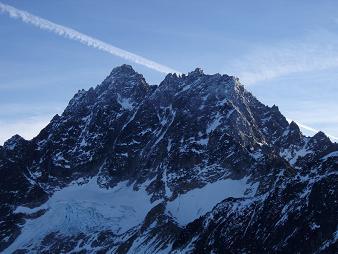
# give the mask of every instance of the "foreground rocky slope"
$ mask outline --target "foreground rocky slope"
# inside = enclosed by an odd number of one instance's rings
[[[294,122],[289,124],[276,106],[269,107],[262,104],[244,88],[236,78],[221,74],[205,75],[200,68],[186,75],[169,74],[159,86],[151,86],[127,64],[114,69],[100,85],[87,91],[81,90],[74,96],[61,116],[56,115],[37,137],[29,141],[17,136],[11,137],[0,149],[0,249],[5,253],[59,252],[86,253],[291,253],[333,253],[337,249],[338,225],[338,145],[332,142],[321,132],[312,137],[305,137]]]

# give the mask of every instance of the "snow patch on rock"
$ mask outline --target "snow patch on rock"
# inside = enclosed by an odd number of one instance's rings
[[[212,210],[215,205],[227,198],[232,197],[237,198],[253,196],[256,192],[258,184],[252,184],[248,183],[248,176],[239,180],[228,179],[217,181],[213,183],[208,184],[203,187],[198,189],[194,189],[184,194],[179,196],[174,200],[168,203],[166,209],[167,213],[171,215],[175,218],[179,225],[184,226],[210,211]],[[251,190],[250,194],[246,194],[249,189]]]

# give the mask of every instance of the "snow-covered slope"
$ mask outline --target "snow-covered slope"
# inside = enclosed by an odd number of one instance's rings
[[[21,233],[11,246],[5,251],[10,253],[19,248],[29,247],[32,244],[40,244],[44,236],[54,232],[67,236],[75,235],[80,233],[89,234],[109,229],[118,234],[124,233],[143,222],[146,215],[158,202],[151,203],[148,195],[143,186],[137,191],[132,188],[127,182],[122,182],[112,188],[101,188],[97,183],[97,178],[93,177],[86,182],[77,181],[62,189],[57,191],[51,196],[47,202],[38,207],[32,209],[27,207],[21,206],[17,207],[14,213],[22,213],[28,215],[42,211],[45,213],[35,219],[28,219],[22,228]]]
[[[187,193],[180,195],[174,200],[167,203],[166,210],[169,215],[172,216],[179,225],[184,226],[204,215],[212,210],[212,208],[220,202],[229,197],[233,197],[237,198],[254,195],[258,184],[254,184],[254,186],[248,185],[247,182],[248,178],[246,176],[245,178],[238,180],[227,179],[214,182],[207,185],[201,188],[197,188],[187,192]]]
[[[2,203],[0,210],[0,249],[5,253],[21,252],[36,253],[280,253],[332,253],[337,246],[338,175],[338,145],[333,143],[321,132],[310,138],[303,136],[295,122],[288,123],[276,106],[269,107],[262,104],[242,86],[237,78],[221,74],[207,75],[200,69],[181,76],[169,74],[159,86],[148,85],[141,74],[136,73],[131,66],[123,65],[114,69],[100,85],[87,91],[81,90],[73,97],[62,115],[56,115],[34,140],[27,141],[17,135],[8,140],[0,150],[0,196]]]

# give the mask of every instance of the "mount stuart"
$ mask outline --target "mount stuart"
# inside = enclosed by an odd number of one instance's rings
[[[112,70],[108,77],[97,87],[79,91],[70,101],[62,115],[56,115],[36,137],[29,141],[17,135],[9,139],[0,148],[0,250],[4,253],[336,253],[338,246],[338,146],[321,131],[312,137],[304,137],[296,123],[287,121],[276,106],[268,107],[260,102],[242,86],[237,78],[221,74],[207,75],[199,68],[187,75],[168,74],[158,86],[149,85],[142,76],[126,64]]]

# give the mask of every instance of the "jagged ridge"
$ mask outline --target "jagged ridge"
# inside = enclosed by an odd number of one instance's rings
[[[137,73],[127,64],[114,69],[100,85],[87,91],[81,90],[74,96],[61,116],[56,115],[45,129],[34,139],[27,141],[16,135],[0,147],[0,197],[4,204],[0,210],[1,248],[8,252],[20,249],[42,252],[54,251],[59,252],[82,251],[86,252],[109,251],[116,253],[176,253],[232,253],[245,252],[250,253],[329,252],[335,248],[337,239],[337,162],[338,148],[322,132],[311,138],[303,136],[295,122],[289,124],[276,106],[269,107],[262,104],[242,86],[237,78],[221,74],[207,75],[199,68],[187,75],[168,74],[158,87],[147,84],[142,75]],[[48,227],[37,227],[47,222]]]

